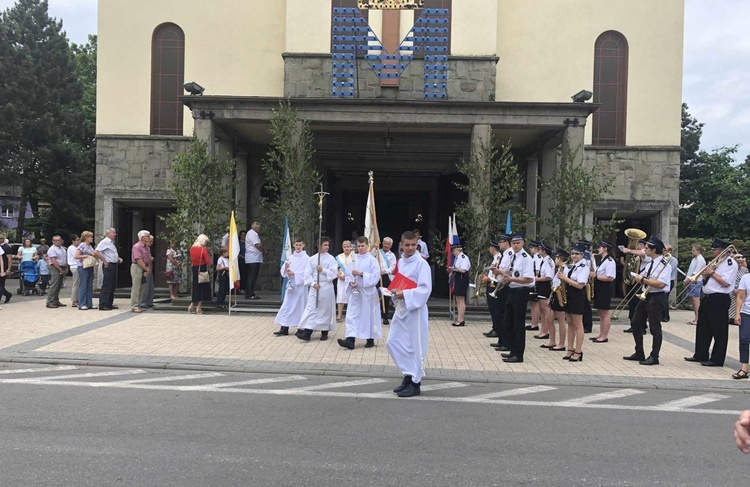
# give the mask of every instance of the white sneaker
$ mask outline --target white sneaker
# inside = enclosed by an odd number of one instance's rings
[[[89,308],[85,306],[81,307],[80,306],[79,310],[88,310]]]

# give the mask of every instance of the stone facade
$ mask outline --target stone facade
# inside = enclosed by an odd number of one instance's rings
[[[449,60],[448,93],[448,100],[483,101],[494,101],[496,85],[496,65],[499,59],[494,56],[451,56]],[[331,98],[331,81],[332,63],[331,54],[284,53],[285,68],[284,77],[284,96],[292,98]],[[414,59],[406,69],[402,72],[398,87],[381,87],[379,79],[366,61],[358,60],[359,86],[359,98],[393,98],[409,100],[424,100],[423,59]]]
[[[676,243],[679,214],[679,195],[680,151],[679,147],[586,147],[583,155],[588,166],[605,177],[614,179],[606,200],[597,203],[597,209],[602,210],[622,212],[649,212],[659,215],[654,227],[664,241]]]
[[[96,234],[101,235],[104,228],[112,225],[114,200],[156,200],[160,201],[171,200],[167,191],[167,182],[173,179],[171,163],[176,154],[185,151],[189,143],[189,137],[143,136],[123,136],[97,135],[96,192]]]

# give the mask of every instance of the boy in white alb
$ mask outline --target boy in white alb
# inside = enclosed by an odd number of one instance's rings
[[[304,275],[304,285],[309,287],[306,307],[299,321],[297,336],[300,340],[309,341],[314,331],[321,331],[321,341],[327,340],[329,331],[336,331],[335,308],[335,298],[333,281],[337,278],[338,267],[335,258],[329,254],[330,239],[322,236],[319,252],[308,259],[308,263]]]
[[[304,250],[305,243],[300,239],[294,241],[294,251],[286,262],[280,266],[280,276],[288,278],[287,288],[285,292],[283,301],[274,321],[275,324],[281,326],[279,331],[272,333],[277,336],[288,336],[290,326],[298,326],[307,302],[308,293],[308,289],[305,283],[305,273],[306,269],[309,264],[309,258],[307,254]]]
[[[411,397],[420,394],[421,381],[424,376],[424,362],[427,352],[429,327],[427,301],[432,291],[432,282],[429,264],[416,252],[417,238],[412,232],[405,232],[401,239],[401,248],[404,257],[397,262],[395,280],[399,274],[416,283],[416,288],[402,290],[394,289],[392,296],[396,309],[393,317],[386,345],[390,355],[404,377],[402,384],[393,390],[400,397]]]
[[[374,340],[381,338],[382,328],[379,304],[379,295],[377,287],[381,274],[380,264],[369,252],[369,243],[367,237],[358,237],[357,242],[357,254],[354,258],[351,269],[346,278],[347,285],[346,291],[349,296],[346,317],[346,339],[338,339],[339,345],[350,350],[355,348],[355,338],[366,339],[366,348],[374,347]]]

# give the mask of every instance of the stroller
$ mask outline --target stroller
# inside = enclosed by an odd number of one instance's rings
[[[39,275],[36,267],[36,263],[32,261],[25,261],[20,263],[19,270],[20,275],[19,280],[19,286],[18,293],[20,293],[24,296],[29,296],[30,294],[37,295],[40,293],[37,287],[39,281]]]

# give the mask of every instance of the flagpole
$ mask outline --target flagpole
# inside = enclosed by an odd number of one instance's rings
[[[379,231],[377,227],[377,218],[375,206],[374,201],[374,184],[373,171],[369,171],[368,175],[369,177],[369,188],[371,200],[373,202],[371,211],[372,211],[374,223],[375,231],[379,238]],[[373,242],[370,244],[376,245],[378,260],[379,269],[381,270],[379,283],[382,290],[383,284],[381,261],[381,256],[379,246],[380,242]],[[381,291],[380,301],[381,299],[381,309],[383,314],[386,314],[386,309],[384,296]]]

